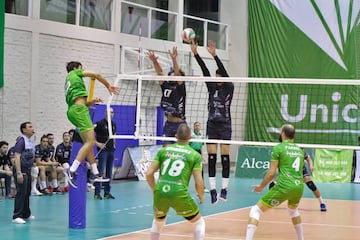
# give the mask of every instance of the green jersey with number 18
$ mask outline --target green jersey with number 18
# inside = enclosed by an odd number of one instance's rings
[[[304,162],[304,151],[298,146],[294,143],[290,141],[285,141],[273,147],[272,152],[272,156],[271,161],[278,161],[279,176],[277,185],[279,184],[285,187],[289,187],[303,183],[303,176],[302,174]]]
[[[202,170],[202,160],[200,154],[194,150],[187,144],[178,143],[174,143],[163,148],[159,150],[154,160],[159,163],[160,167],[159,179],[155,187],[155,190],[162,190],[164,185],[167,185],[171,188],[164,188],[169,190],[169,192],[175,193],[183,190],[187,191],[189,183],[193,170]]]

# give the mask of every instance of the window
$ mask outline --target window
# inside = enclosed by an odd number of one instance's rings
[[[80,13],[80,25],[90,27],[107,30],[111,30],[111,22],[112,10],[113,0],[103,0],[99,1],[95,0],[81,0]]]
[[[5,13],[10,13],[19,15],[28,16],[28,4],[29,6],[28,0],[5,0]]]
[[[76,10],[76,0],[41,0],[40,7],[40,18],[42,19],[49,20],[66,23],[73,24],[75,24]]]

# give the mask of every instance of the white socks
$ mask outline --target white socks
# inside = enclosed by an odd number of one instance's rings
[[[166,219],[160,220],[162,221],[157,221],[154,219],[153,218],[152,228],[151,226],[150,233],[150,239],[153,240],[159,240],[160,236],[160,233],[164,225],[165,225]]]
[[[227,189],[229,184],[229,178],[222,178],[222,189]]]
[[[209,177],[209,180],[210,190],[216,189],[216,177]]]
[[[94,175],[98,175],[99,173],[97,166],[97,164],[96,163],[92,163],[91,166],[92,172]]]
[[[248,224],[247,227],[246,236],[245,240],[252,240],[254,236],[257,226],[252,224]]]
[[[201,218],[192,224],[196,225],[194,227],[193,237],[194,235],[194,240],[203,240],[205,237],[205,222],[202,216]]]
[[[303,231],[302,223],[300,223],[295,225],[294,226],[294,227],[296,231],[298,238],[298,240],[304,240]]]
[[[75,159],[72,164],[70,168],[71,173],[72,172],[76,172],[76,171],[80,164],[80,160],[79,162],[77,159]]]

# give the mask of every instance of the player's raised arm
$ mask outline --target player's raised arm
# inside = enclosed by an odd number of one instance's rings
[[[154,51],[148,51],[146,54],[150,61],[152,61],[155,69],[156,73],[161,76],[164,75],[163,72],[163,70],[158,61],[158,57],[155,55]]]
[[[110,84],[102,75],[96,72],[89,71],[85,71],[84,69],[84,75],[85,77],[89,77],[93,79],[97,79],[99,81],[107,88],[110,94],[113,94],[118,95],[119,93],[119,88],[111,85]]]

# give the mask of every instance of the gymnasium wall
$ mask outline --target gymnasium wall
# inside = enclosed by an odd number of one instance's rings
[[[35,19],[9,14],[5,14],[4,66],[4,79],[5,85],[4,89],[0,94],[1,105],[0,110],[0,139],[4,139],[12,145],[19,134],[19,126],[22,121],[33,121],[38,141],[43,133],[51,132],[55,134],[55,144],[61,143],[61,134],[72,127],[66,117],[66,104],[64,100],[64,79],[66,75],[65,65],[67,61],[77,60],[82,62],[85,69],[97,71],[105,76],[114,75],[120,72],[122,64],[120,57],[121,47],[130,47],[137,48],[139,44],[137,36],[83,27],[78,27],[73,25]],[[152,49],[158,52],[164,52],[173,47],[176,43],[143,38],[141,42],[142,49]],[[207,64],[212,74],[216,71],[216,65],[205,48],[199,48],[199,52]],[[231,75],[234,68],[238,71],[238,67],[230,68],[230,61],[228,53],[219,50],[218,53]],[[95,87],[95,95],[107,99],[108,93],[98,82]],[[127,66],[125,70],[137,69],[137,58],[130,57],[125,60]],[[196,75],[201,75],[201,71],[196,63],[195,59],[191,59],[191,67]],[[177,47],[182,51],[190,51],[190,47],[182,44]]]

